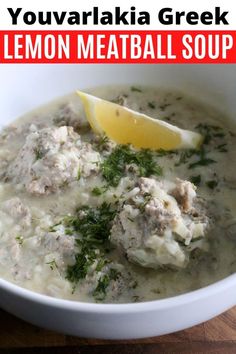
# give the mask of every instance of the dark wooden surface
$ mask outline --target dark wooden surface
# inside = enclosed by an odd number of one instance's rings
[[[164,354],[174,354],[185,353],[187,354],[198,353],[236,354],[236,307],[222,315],[201,325],[176,333],[159,337],[127,341],[111,341],[79,338],[63,335],[36,327],[26,323],[5,312],[0,309],[0,353],[25,353],[36,354],[40,353],[77,354],[97,353],[108,354],[112,353],[117,354],[138,354],[142,353],[149,354],[159,353]]]

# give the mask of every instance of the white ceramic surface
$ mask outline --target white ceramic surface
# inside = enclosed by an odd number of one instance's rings
[[[201,323],[221,313],[236,304],[236,274],[209,286],[190,293],[167,299],[143,303],[112,305],[79,303],[56,299],[34,293],[16,286],[0,279],[0,307],[34,324],[62,332],[79,336],[116,339],[135,338],[159,335],[176,331]],[[126,84],[147,84],[179,88],[204,100],[208,101],[221,109],[235,119],[236,105],[236,66],[230,65],[87,65],[0,65],[0,124],[4,125],[20,115],[58,96],[63,95],[75,89],[113,83]]]

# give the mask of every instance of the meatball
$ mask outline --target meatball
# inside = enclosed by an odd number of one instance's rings
[[[78,174],[85,177],[97,172],[100,159],[100,154],[92,149],[91,144],[81,142],[79,134],[75,133],[72,127],[63,126],[58,128],[56,127],[44,128],[38,131],[30,133],[26,138],[25,143],[14,160],[10,164],[8,168],[7,175],[8,179],[26,189],[28,193],[39,195],[49,194],[57,191],[63,186],[78,179]]]
[[[62,105],[56,114],[54,121],[55,125],[60,127],[63,126],[68,126],[73,127],[75,131],[79,132],[84,131],[82,132],[89,130],[89,126],[90,127],[88,122],[82,115],[78,113],[78,109],[72,103],[68,103],[63,105]]]
[[[189,212],[192,208],[193,204],[193,200],[194,200],[196,196],[196,191],[195,193],[196,188],[192,183],[188,181],[184,181],[178,178],[176,180],[176,185],[174,189],[173,189],[171,193],[175,198],[178,202],[184,212]]]
[[[209,223],[209,219],[205,216],[205,210],[195,210],[200,207],[194,200],[193,192],[196,188],[189,185],[190,182],[178,180],[174,183],[161,182],[151,178],[140,178],[137,184],[130,193],[131,197],[121,203],[113,224],[110,238],[111,242],[123,251],[130,261],[137,263],[144,267],[158,268],[165,265],[179,267],[185,267],[188,262],[190,253],[195,247],[188,247],[195,239],[204,238],[206,234]],[[175,199],[173,195],[178,189],[180,184],[188,187],[184,189],[185,197]],[[186,200],[188,200],[188,208],[186,208]]]

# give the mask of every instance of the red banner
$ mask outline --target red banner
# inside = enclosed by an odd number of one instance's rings
[[[0,31],[0,63],[153,63],[224,63],[236,63],[236,31]]]

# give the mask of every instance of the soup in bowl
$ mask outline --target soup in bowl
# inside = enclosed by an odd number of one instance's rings
[[[108,338],[131,338],[168,333],[203,321],[234,305],[235,283],[234,279],[236,246],[235,241],[235,204],[236,184],[234,173],[236,130],[233,118],[234,101],[232,95],[234,84],[231,66],[63,66],[3,67],[4,86],[2,114],[4,127],[1,134],[1,238],[0,271],[2,291],[1,301],[3,308],[31,322],[71,334]],[[164,122],[167,126],[192,131],[202,137],[201,146],[186,146],[169,149],[138,149],[131,144],[118,144],[106,136],[97,134],[89,125],[79,97],[75,92],[25,114],[32,108],[59,95],[77,88],[124,107]],[[224,301],[218,301],[223,291],[226,295]],[[12,123],[16,115],[21,117]],[[27,310],[30,303],[32,311]]]

